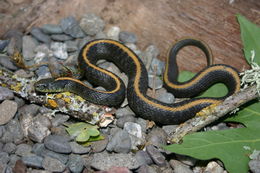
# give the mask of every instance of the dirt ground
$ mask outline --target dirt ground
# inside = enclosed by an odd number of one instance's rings
[[[150,44],[154,44],[160,48],[160,58],[164,59],[167,53],[167,51],[174,42],[182,37],[193,37],[201,39],[208,43],[212,49],[215,59],[215,63],[223,63],[232,65],[241,70],[248,67],[243,57],[239,26],[235,15],[239,13],[245,16],[254,22],[260,24],[260,0],[162,0],[0,0],[0,36],[10,29],[18,29],[24,32],[29,32],[33,26],[40,26],[47,23],[51,23],[55,24],[59,23],[60,19],[70,15],[75,16],[78,20],[84,13],[94,13],[102,17],[107,24],[106,29],[112,26],[119,26],[122,30],[134,32],[138,37],[138,46],[143,49]],[[178,62],[182,69],[187,69],[196,71],[206,64],[203,58],[203,54],[194,48],[185,48],[186,50],[182,51]]]

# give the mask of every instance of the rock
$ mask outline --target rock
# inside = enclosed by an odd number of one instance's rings
[[[166,89],[162,88],[161,88],[157,90],[156,93],[156,99],[160,101],[165,103],[172,104],[174,103],[175,99],[174,95],[166,91]]]
[[[141,58],[147,69],[150,69],[150,67],[154,58],[157,58],[158,54],[159,56],[159,51],[157,47],[153,45],[150,45],[150,47],[149,45],[141,55]],[[156,66],[156,70],[157,72],[157,68]],[[159,73],[159,69],[158,67],[158,71]],[[156,72],[156,74],[160,74],[158,73]],[[152,74],[154,74],[153,72]]]
[[[6,132],[2,138],[3,142],[7,143],[8,142],[20,143],[23,139],[24,135],[20,124],[17,119],[12,119],[6,126]],[[4,140],[8,139],[7,140],[7,141]],[[7,137],[6,139],[4,138]],[[8,136],[5,136],[6,135]]]
[[[66,41],[74,39],[73,38],[65,34],[53,34],[55,35],[51,35],[51,39],[55,41],[63,42]]]
[[[139,150],[137,149],[141,146],[144,146],[145,144],[145,140],[142,134],[142,130],[140,125],[136,123],[130,122],[126,122],[124,125],[124,130],[129,134],[131,141],[131,149],[135,150]]]
[[[18,106],[16,102],[8,100],[3,101],[0,105],[0,113],[1,111],[0,118],[0,125],[3,125],[9,122],[14,116],[17,111]]]
[[[23,156],[21,159],[25,165],[30,166],[28,167],[39,168],[43,168],[42,164],[43,158],[39,156],[35,155],[32,154],[32,155]]]
[[[135,34],[130,32],[125,31],[121,31],[119,34],[119,40],[123,42],[124,43],[136,43],[137,42],[137,38]]]
[[[43,168],[48,171],[55,172],[61,172],[65,170],[65,168],[67,167],[58,160],[47,156],[43,159],[42,164]]]
[[[135,156],[138,161],[141,165],[149,165],[153,163],[153,162],[149,154],[145,151],[140,150],[140,151],[137,152]]]
[[[14,154],[11,154],[10,157],[9,165],[12,167],[15,165],[18,160],[22,160],[20,159],[22,158]]]
[[[249,167],[252,172],[253,173],[260,173],[260,160],[250,160],[249,163]]]
[[[107,36],[109,39],[118,40],[119,40],[119,38],[120,28],[116,26],[113,26],[109,28],[107,32]]]
[[[180,161],[185,164],[191,166],[195,166],[195,164],[197,161],[198,160],[192,157],[187,156],[185,155],[175,154],[176,157],[178,161]]]
[[[193,173],[193,171],[186,165],[177,160],[170,160],[170,162],[169,162],[171,167],[173,168],[175,172],[188,173]]]
[[[0,86],[0,101],[6,100],[10,100],[14,98],[14,94],[13,93],[10,89],[3,87]]]
[[[83,154],[90,153],[88,152],[92,149],[89,147],[85,147],[81,145],[80,145],[76,142],[70,142],[70,146],[71,146],[72,153],[77,154]]]
[[[27,105],[27,104],[25,105],[18,110],[18,112],[19,116],[26,115],[30,115],[35,116],[39,111],[40,106],[39,106],[35,104],[29,104]]]
[[[95,173],[131,173],[133,172],[128,169],[129,168],[123,167],[119,167],[115,166],[113,167],[112,167],[105,171],[98,171]]]
[[[55,116],[51,121],[52,126],[56,126],[54,127],[61,125],[67,121],[70,117],[70,116],[63,114],[58,113],[56,114],[55,115]]]
[[[41,29],[44,33],[49,34],[62,34],[63,32],[62,28],[60,26],[53,24],[46,24],[42,26]]]
[[[82,157],[81,156],[72,154],[72,155],[69,156],[69,160],[67,166],[68,164],[69,170],[73,173],[81,173],[84,167],[84,163],[85,163]]]
[[[132,50],[137,56],[140,56],[142,52],[137,48],[136,44],[132,43],[124,43],[125,45],[126,46]]]
[[[41,29],[37,28],[33,28],[30,33],[31,33],[31,35],[39,41],[44,43],[49,44],[51,41],[50,37],[42,32]]]
[[[27,173],[27,168],[25,164],[20,160],[18,160],[15,164],[12,171],[15,173]]]
[[[45,144],[42,144],[38,143],[34,145],[32,150],[33,152],[34,153],[38,155],[43,157],[47,156],[57,159],[63,163],[64,164],[66,164],[68,160],[68,155],[66,154],[62,154],[56,153],[45,148],[44,145]]]
[[[0,150],[0,163],[5,164],[7,164],[9,162],[10,158],[8,153],[4,152],[1,152]]]
[[[0,52],[3,52],[4,50],[7,46],[9,42],[9,40],[0,40]]]
[[[87,161],[90,162],[86,165],[89,165],[94,168],[100,170],[107,170],[113,166],[122,167],[126,167],[129,169],[137,169],[140,165],[136,159],[131,153],[127,154],[120,153],[118,154],[108,154],[107,152],[104,152],[100,153],[96,153]]]
[[[115,114],[116,118],[118,118],[122,117],[126,115],[133,115],[134,116],[135,115],[133,111],[128,107],[124,107],[126,108],[120,108],[116,110]]]
[[[8,55],[12,55],[17,51],[21,51],[22,49],[22,41],[23,33],[19,31],[14,29],[15,30],[10,30],[5,34],[5,38],[11,39],[10,40],[6,50]]]
[[[155,90],[159,89],[163,87],[163,82],[160,78],[160,77],[152,75],[148,75],[148,82],[149,80],[148,85],[151,89],[155,89]]]
[[[166,162],[165,157],[162,153],[160,153],[158,149],[157,149],[152,145],[148,145],[146,148],[147,153],[148,153],[154,162],[155,163],[159,166],[162,166],[160,167],[166,166]]]
[[[13,71],[18,69],[14,64],[9,57],[4,55],[0,55],[0,65],[1,65],[8,69]]]
[[[142,132],[144,132],[145,133],[147,129],[148,123],[148,121],[140,117],[138,117],[136,121],[136,123],[140,125],[141,127]]]
[[[120,153],[126,153],[130,152],[131,146],[131,139],[126,131],[122,130],[120,130],[116,132],[109,141],[109,142],[106,148],[109,151],[114,151]]]
[[[142,165],[137,171],[137,173],[158,173],[153,167],[146,165]],[[176,173],[178,173],[177,171]]]
[[[51,133],[49,129],[51,125],[51,124],[50,120],[46,117],[39,114],[38,116],[34,118],[28,126],[27,128],[28,130],[28,137],[32,140],[36,142],[42,142],[44,138],[50,134]]]
[[[53,50],[53,54],[56,58],[63,59],[67,59],[68,57],[67,48],[65,43],[57,42],[52,42],[50,46],[50,49]]]
[[[157,58],[157,57],[159,54],[159,52],[157,48],[155,47],[147,47],[150,48],[146,51],[150,51],[151,56],[153,57],[151,63],[149,71],[149,74],[156,74],[158,76],[162,76],[164,72],[165,64],[166,63],[162,61]]]
[[[44,66],[40,66],[42,67],[39,67],[36,71],[37,76],[41,79],[46,78],[51,78],[52,77],[48,67]]]
[[[106,147],[108,143],[109,142],[108,137],[103,134],[102,134],[105,138],[105,139],[97,141],[93,141],[91,144],[91,146],[92,152],[96,153],[103,152],[101,151],[105,150]]]
[[[77,47],[78,43],[77,41],[72,41],[70,40],[65,42],[67,49],[68,52],[74,52],[78,50],[78,45]]]
[[[32,149],[32,146],[31,146],[27,144],[19,144],[17,147],[17,149],[15,153],[16,155],[21,156],[26,156],[30,154]]]
[[[31,60],[33,59],[35,55],[34,51],[38,44],[38,43],[33,37],[26,35],[24,36],[23,37],[23,46],[22,50],[23,58],[26,60]]]
[[[80,21],[80,24],[79,24],[83,31],[88,35],[93,36],[100,32],[104,29],[105,24],[103,20],[98,16],[94,15],[96,14],[89,13],[84,15],[83,16]]]
[[[51,135],[47,136],[44,140],[44,143],[45,147],[52,151],[59,153],[71,153],[71,147],[66,137],[58,135]]]
[[[6,143],[3,148],[2,151],[7,152],[9,154],[10,154],[14,153],[16,149],[16,145],[14,143],[10,142],[8,143]]]
[[[213,161],[212,161],[208,163],[205,169],[205,172],[216,173],[223,173],[224,172],[224,168],[220,166],[217,162]]]
[[[166,126],[162,126],[162,128],[165,132],[167,135],[167,136],[171,134],[172,133],[174,133],[176,129],[178,126],[179,125],[164,125]]]
[[[147,138],[147,142],[155,146],[159,147],[163,145],[166,145],[167,143],[167,135],[163,129],[159,128],[155,128],[148,134]]]
[[[120,128],[123,128],[125,123],[128,122],[136,122],[136,120],[134,116],[132,115],[126,115],[121,117],[116,121],[116,125]]]
[[[5,173],[7,166],[8,168],[7,164],[1,163],[0,161],[0,173]]]
[[[65,18],[60,21],[60,25],[64,33],[65,33],[73,37],[74,38],[81,38],[85,36],[85,35],[79,25],[75,18],[72,16],[68,16],[70,17]]]
[[[102,32],[98,32],[95,36],[94,38],[97,39],[107,39],[107,37],[105,33],[101,31]]]
[[[19,113],[19,109],[23,106],[25,105],[25,101],[21,98],[17,97],[14,97],[14,101],[17,103],[18,107],[18,111]]]

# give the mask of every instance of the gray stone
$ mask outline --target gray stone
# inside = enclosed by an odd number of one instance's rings
[[[122,117],[126,115],[133,115],[134,116],[135,115],[133,111],[128,107],[124,107],[126,108],[120,108],[116,110],[115,114],[116,118],[118,118]]]
[[[68,52],[74,52],[78,50],[78,45],[77,47],[78,43],[77,41],[72,41],[70,40],[65,42],[67,49]]]
[[[0,163],[7,164],[9,162],[10,158],[8,153],[4,152],[0,152]]]
[[[92,149],[91,151],[95,153],[98,153],[103,151],[103,149],[104,151],[108,143],[109,142],[108,137],[103,134],[101,135],[103,135],[105,139],[97,141],[93,141],[91,144],[91,149]]]
[[[197,161],[198,160],[192,157],[187,156],[185,155],[175,154],[176,157],[178,161],[180,161],[185,164],[191,166],[195,166],[195,165]]]
[[[149,53],[152,55],[149,55],[153,57],[150,67],[149,72],[149,74],[156,74],[158,76],[162,76],[164,71],[165,66],[165,62],[162,61],[157,58],[157,57],[159,53],[158,49],[156,48],[149,48],[152,49],[148,51],[154,51]]]
[[[10,100],[14,98],[14,94],[13,93],[10,89],[3,87],[0,86],[0,101],[6,100]]]
[[[137,152],[135,156],[138,161],[141,165],[149,165],[153,163],[152,159],[151,158],[147,152],[145,151],[140,150],[140,151]]]
[[[27,144],[19,144],[17,147],[17,149],[15,153],[16,155],[21,156],[26,156],[31,154],[32,146],[31,146]]]
[[[167,135],[163,129],[159,128],[155,128],[148,134],[147,138],[147,142],[154,145],[155,146],[159,147],[163,145],[166,145],[167,143]]]
[[[31,154],[33,155],[23,156],[21,159],[25,165],[30,166],[28,167],[39,168],[43,168],[42,165],[43,158],[39,156],[35,155]]]
[[[53,50],[53,54],[56,58],[63,59],[67,59],[68,57],[67,48],[65,43],[57,42],[52,42],[50,46],[50,49]]]
[[[23,33],[19,32],[21,31],[15,30],[10,30],[5,34],[6,38],[10,39],[9,43],[6,50],[8,55],[13,55],[15,52],[23,50],[22,49],[22,39]]]
[[[205,169],[205,172],[208,173],[206,172],[213,173],[223,173],[224,172],[224,168],[220,166],[217,162],[213,161],[212,161],[208,163]],[[260,168],[260,166],[257,167]]]
[[[68,16],[70,17],[65,18],[60,21],[60,25],[64,33],[65,33],[75,38],[81,38],[85,36],[85,35],[79,25],[75,18],[72,16]]]
[[[10,154],[10,158],[9,165],[13,167],[15,166],[13,165],[15,165],[17,161],[21,159],[22,158],[14,154],[12,154],[11,156]]]
[[[61,172],[65,170],[66,166],[58,160],[47,156],[43,159],[42,164],[43,168],[48,171],[55,172]]]
[[[156,59],[159,54],[159,51],[157,47],[153,45],[150,45],[150,47],[149,45],[141,55],[141,58],[147,69],[150,69],[152,62],[155,57]],[[156,72],[156,74],[160,74],[158,73]],[[153,72],[152,74],[154,74]]]
[[[62,28],[58,25],[52,24],[46,24],[41,27],[41,28],[44,33],[49,34],[62,34],[63,32]]]
[[[163,82],[160,78],[160,77],[152,75],[148,75],[148,82],[149,80],[148,85],[151,89],[155,89],[155,90],[159,89],[163,87]]]
[[[51,120],[52,126],[55,126],[56,127],[63,124],[64,123],[70,118],[70,116],[63,114],[58,113],[54,115],[56,116]]]
[[[106,148],[109,151],[114,151],[120,153],[126,153],[130,152],[131,148],[131,138],[130,138],[128,133],[127,132],[123,130],[120,130],[116,132],[109,141],[109,142]]]
[[[249,162],[249,166],[250,170],[254,173],[260,173],[260,160],[250,160]]]
[[[106,39],[107,37],[105,33],[103,32],[98,32],[95,36],[94,38],[97,39]]]
[[[68,166],[70,171],[73,173],[81,173],[84,167],[85,162],[84,161],[82,157],[81,156],[72,154],[72,155],[69,156],[69,160],[67,166]]]
[[[0,52],[3,52],[4,50],[7,46],[9,42],[9,40],[0,40]]]
[[[49,44],[51,41],[50,37],[42,32],[41,29],[37,28],[33,28],[30,33],[31,33],[31,35],[39,41],[44,43]]]
[[[81,145],[80,145],[76,142],[70,142],[71,149],[74,154],[84,154],[89,153],[89,152],[91,148],[89,147],[85,147]]]
[[[166,91],[166,89],[162,88],[160,88],[160,89],[156,91],[156,99],[160,101],[165,103],[172,104],[174,103],[175,99],[174,95]]]
[[[6,143],[3,148],[3,151],[9,153],[7,154],[11,154],[14,153],[16,149],[16,145],[14,143],[10,142],[8,143]]]
[[[131,32],[123,31],[122,30],[119,34],[119,40],[123,42],[124,43],[136,43],[137,42],[137,38],[135,34]]]
[[[179,125],[164,125],[166,126],[162,126],[162,128],[166,133],[167,135],[171,135],[170,134],[175,132],[175,131],[178,126]]]
[[[137,173],[158,173],[153,167],[146,165],[142,165],[137,171]]]
[[[4,150],[3,149],[4,144],[1,142],[0,143],[0,151]]]
[[[8,168],[7,164],[1,163],[1,160],[0,162],[0,173],[5,173],[7,166]]]
[[[25,101],[21,98],[17,97],[14,97],[14,101],[17,103],[18,107],[18,111],[19,113],[19,109],[23,106],[25,105]]]
[[[51,39],[55,41],[58,41],[62,42],[74,39],[68,35],[64,34],[53,34],[55,35],[51,35]]]
[[[166,166],[166,162],[165,157],[161,152],[152,145],[148,145],[146,148],[147,153],[148,153],[154,162],[155,163],[159,166]]]
[[[1,65],[10,70],[14,70],[13,71],[18,69],[11,60],[8,56],[4,55],[0,55],[0,65]]]
[[[170,160],[170,162],[169,162],[171,167],[173,168],[175,172],[188,173],[193,173],[193,171],[186,165],[177,160]]]
[[[107,37],[114,40],[119,40],[119,38],[120,28],[117,26],[113,26],[109,28],[107,32]]]
[[[20,124],[18,120],[16,119],[12,119],[6,126],[6,131],[10,132],[12,140],[13,141],[9,141],[9,142],[20,143],[23,139],[24,135]]]
[[[142,132],[146,132],[148,124],[148,121],[140,117],[138,117],[136,121],[136,123],[140,125],[141,127]]]
[[[33,152],[34,153],[38,155],[43,157],[47,156],[57,159],[63,163],[64,164],[66,164],[68,160],[68,157],[70,157],[66,154],[62,154],[56,153],[45,148],[44,145],[45,144],[43,144],[38,143],[34,145],[32,150]]]
[[[17,111],[18,106],[16,102],[8,100],[3,101],[0,105],[0,113],[1,111],[0,118],[0,125],[2,125],[8,123],[14,116]]]
[[[51,76],[51,74],[48,67],[46,66],[40,66],[36,71],[37,76],[42,79],[43,78],[50,78]]]
[[[34,51],[38,44],[38,43],[33,37],[26,35],[24,36],[23,37],[23,46],[22,50],[23,58],[26,60],[31,60],[33,59],[35,55]]]
[[[121,117],[116,121],[116,125],[121,128],[123,128],[125,123],[128,122],[136,122],[136,118],[132,115],[126,115]]]
[[[105,25],[104,21],[98,16],[94,15],[96,14],[89,13],[84,15],[83,16],[80,21],[80,26],[84,32],[88,35],[93,36],[102,31]]]
[[[138,163],[137,159],[131,153],[127,154],[120,153],[116,154],[109,154],[106,152],[101,152],[103,153],[98,153],[92,154],[94,155],[89,158],[89,163],[86,164],[89,165],[94,168],[100,170],[107,170],[111,167],[113,166],[122,167],[126,167],[129,169],[136,169],[140,167],[140,163]]]
[[[126,122],[124,125],[124,130],[130,134],[139,138],[143,138],[141,126],[139,124],[131,122]]]
[[[40,106],[39,106],[35,104],[29,104],[27,105],[27,104],[25,105],[18,110],[18,114],[21,116],[22,115],[30,115],[35,116],[39,111]]]
[[[51,135],[47,136],[44,140],[44,143],[45,147],[52,151],[59,153],[71,153],[71,147],[66,137],[58,135]]]

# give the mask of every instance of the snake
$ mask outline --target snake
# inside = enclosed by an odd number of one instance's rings
[[[91,87],[83,82],[82,80],[70,77],[64,77],[41,79],[34,84],[36,92],[47,93],[62,92],[66,91],[74,93],[80,96],[86,100],[95,104],[115,107],[120,105],[127,96],[128,104],[135,114],[145,119],[150,120],[163,125],[176,124],[180,124],[195,116],[202,109],[211,105],[219,103],[232,94],[237,93],[240,89],[240,79],[237,70],[231,66],[223,64],[212,64],[213,59],[211,51],[208,45],[204,42],[198,39],[186,38],[175,43],[170,50],[166,59],[166,64],[163,76],[164,86],[169,92],[173,93],[175,97],[186,98],[191,98],[175,103],[166,103],[159,101],[152,97],[147,95],[148,85],[148,72],[142,60],[129,48],[119,41],[107,39],[101,39],[93,40],[85,44],[80,51],[78,57],[78,64],[80,71],[87,81],[94,85],[104,87],[105,91]],[[194,46],[203,51],[207,59],[208,65],[200,71],[193,77],[189,80],[184,82],[179,82],[178,79],[179,72],[177,62],[177,55],[180,50],[187,46]],[[117,75],[105,69],[98,66],[97,63],[99,59],[104,59],[113,63],[123,72],[128,76],[128,83],[126,87],[121,79]],[[222,83],[227,87],[228,91],[226,95],[222,97],[196,97],[200,94],[216,83]]]

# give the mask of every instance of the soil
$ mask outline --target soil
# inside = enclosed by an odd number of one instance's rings
[[[104,19],[108,26],[119,26],[121,30],[133,32],[138,36],[138,46],[143,49],[150,44],[156,45],[161,50],[160,59],[166,59],[167,51],[174,42],[183,37],[194,37],[203,40],[209,44],[212,49],[215,59],[214,63],[224,63],[234,66],[240,70],[240,71],[249,67],[243,57],[239,26],[235,15],[239,13],[245,16],[253,22],[259,24],[260,22],[260,0],[195,0],[130,0],[72,0],[2,0],[0,3],[0,38],[7,31],[11,29],[18,29],[24,32],[29,32],[32,27],[42,25],[48,23],[58,24],[61,18],[72,15],[78,19],[86,13],[94,13],[100,16]],[[202,53],[194,48],[187,48],[180,54],[181,58],[178,58],[178,62],[182,69],[197,71],[206,64]]]

